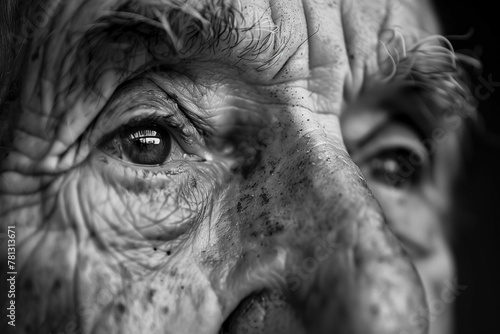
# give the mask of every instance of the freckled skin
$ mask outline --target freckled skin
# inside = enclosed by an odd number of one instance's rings
[[[396,3],[377,2],[281,1],[255,1],[238,8],[247,23],[261,16],[269,20],[264,23],[283,27],[268,38],[283,46],[280,53],[263,52],[256,57],[237,57],[247,45],[243,43],[228,53],[223,43],[214,51],[194,55],[181,51],[175,67],[131,80],[131,89],[116,89],[125,79],[118,69],[108,70],[100,79],[101,95],[91,92],[84,98],[71,91],[63,99],[55,93],[68,82],[56,81],[56,71],[70,69],[61,57],[69,50],[63,38],[84,25],[97,13],[117,6],[111,2],[91,2],[83,7],[89,14],[76,14],[74,5],[62,4],[47,46],[37,51],[33,44],[28,54],[40,53],[45,57],[28,57],[21,95],[21,116],[14,125],[14,147],[0,164],[0,193],[2,229],[15,223],[17,231],[18,294],[15,301],[19,307],[16,330],[20,333],[57,333],[74,327],[84,333],[216,333],[246,296],[266,291],[260,298],[251,300],[224,325],[227,331],[258,333],[425,333],[426,324],[412,325],[410,316],[425,303],[423,288],[415,269],[384,221],[382,210],[345,148],[339,122],[345,95],[356,96],[365,71],[377,72],[376,53],[378,31],[408,21],[402,30],[409,44],[429,34],[421,29],[411,1],[404,1],[396,8],[398,16],[387,10]],[[172,149],[171,158],[163,166],[146,168],[126,163],[98,148],[99,139],[130,117],[119,108],[134,104],[126,98],[160,93],[160,88],[175,96],[181,104],[195,110],[209,123],[214,134],[204,137],[188,125],[182,130],[191,135],[192,143]],[[258,24],[246,33],[264,38]],[[138,52],[134,70],[142,63]],[[325,255],[321,247],[334,250]],[[262,308],[269,312],[260,318]]]

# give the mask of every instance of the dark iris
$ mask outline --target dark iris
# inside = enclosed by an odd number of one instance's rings
[[[158,165],[163,163],[167,158],[171,149],[171,138],[167,130],[160,126],[148,124],[134,127],[121,132],[119,136],[120,144],[124,157],[131,162],[134,163],[146,165]]]
[[[400,188],[418,183],[421,177],[423,158],[416,153],[405,149],[392,149],[380,153],[371,161],[370,166],[372,177],[388,186],[396,188]]]

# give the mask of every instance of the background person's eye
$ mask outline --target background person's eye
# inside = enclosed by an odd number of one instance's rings
[[[366,166],[368,168],[364,172],[367,177],[372,180],[393,188],[401,188],[412,187],[418,185],[422,178],[424,169],[426,165],[427,159],[424,154],[407,148],[397,148],[385,149],[377,153],[370,158]]]
[[[164,163],[169,156],[172,146],[172,137],[168,130],[163,126],[149,122],[132,126],[124,126],[119,129],[100,145],[102,150],[124,161],[144,165],[160,165]]]

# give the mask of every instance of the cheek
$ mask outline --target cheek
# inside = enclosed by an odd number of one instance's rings
[[[60,182],[57,199],[54,203],[52,216],[66,226],[74,228],[76,236],[71,241],[78,260],[70,263],[78,265],[65,272],[75,275],[78,282],[74,291],[68,292],[68,296],[77,295],[77,311],[85,326],[108,318],[110,311],[121,313],[124,323],[128,321],[124,314],[145,314],[144,310],[135,310],[132,305],[137,300],[151,306],[148,310],[156,316],[156,310],[165,310],[164,318],[158,320],[155,326],[165,326],[168,310],[177,309],[197,313],[193,308],[200,304],[215,303],[213,293],[203,279],[198,279],[195,284],[190,276],[183,272],[185,267],[196,268],[192,263],[196,256],[189,253],[192,247],[180,247],[186,243],[193,247],[194,227],[205,219],[203,209],[217,192],[218,184],[215,180],[223,182],[223,177],[217,177],[223,166],[199,166],[186,164],[178,173],[151,173],[133,171],[109,159],[107,163],[91,157],[87,163],[67,174]],[[57,263],[52,260],[45,259],[39,263]],[[53,249],[52,241],[43,247]],[[134,285],[126,282],[141,282]],[[56,261],[61,268],[62,261]],[[155,298],[151,297],[154,291]]]
[[[454,261],[444,226],[446,218],[438,201],[432,201],[433,197],[427,198],[423,194],[428,194],[437,191],[428,189],[419,194],[412,194],[400,192],[396,190],[381,186],[372,184],[371,188],[375,196],[379,200],[391,228],[397,235],[404,246],[407,241],[416,244],[425,250],[424,254],[413,253],[411,245],[406,247],[424,284],[429,305],[439,306],[439,310],[434,311],[434,316],[444,315],[437,318],[436,322],[443,321],[445,313],[449,312],[448,302],[442,300],[442,293],[453,280],[455,273]]]
[[[67,223],[75,226],[79,240],[93,244],[102,253],[111,255],[120,260],[133,260],[123,262],[131,268],[143,266],[152,267],[175,252],[180,242],[188,237],[196,224],[203,220],[203,207],[207,206],[217,186],[216,180],[221,168],[191,165],[186,163],[174,170],[160,171],[132,169],[110,159],[105,163],[100,159],[91,158],[89,163],[67,175],[59,194],[59,202],[56,209]]]
[[[403,190],[390,187],[368,180],[368,185],[379,202],[387,218],[388,223],[391,229],[397,234],[410,239],[425,248],[426,253],[432,254],[438,247],[440,243],[446,243],[447,238],[445,234],[446,216],[440,199],[444,194],[438,194],[431,186],[425,185],[418,189],[412,190]]]

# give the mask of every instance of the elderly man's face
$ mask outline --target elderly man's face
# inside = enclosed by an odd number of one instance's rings
[[[465,93],[457,81],[454,55],[436,39],[423,39],[436,31],[431,10],[421,1],[214,1],[53,1],[39,8],[50,19],[35,30],[27,53],[8,155],[0,163],[1,228],[16,227],[16,328],[22,332],[162,333],[424,333],[429,323],[432,334],[450,332],[450,295],[453,291],[453,265],[446,240],[445,226],[453,169],[448,166],[457,149],[458,108]],[[430,303],[441,302],[442,308],[427,310],[424,295]]]

